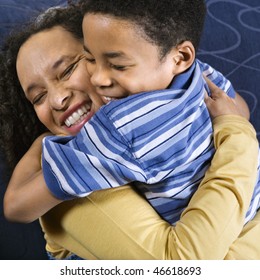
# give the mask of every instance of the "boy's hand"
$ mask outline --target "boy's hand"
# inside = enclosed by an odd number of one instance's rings
[[[238,115],[243,116],[243,115],[239,110],[234,99],[230,98],[224,91],[219,88],[211,81],[208,78],[204,77],[208,85],[211,92],[211,96],[208,96],[208,94],[205,94],[205,102],[210,114],[212,118],[213,119],[219,116],[224,115]]]

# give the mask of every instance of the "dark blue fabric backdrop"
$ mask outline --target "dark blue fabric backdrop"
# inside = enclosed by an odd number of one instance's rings
[[[206,0],[208,8],[208,15],[206,21],[205,28],[198,54],[200,59],[210,64],[228,77],[232,82],[235,88],[245,99],[250,107],[251,115],[251,122],[254,124],[260,140],[260,107],[259,103],[260,99],[260,4],[259,0]],[[0,213],[0,259],[42,259],[46,258],[44,250],[44,240],[38,223],[26,225],[9,223],[3,218],[2,201],[8,177],[3,160],[0,155],[0,200],[1,204]],[[9,33],[11,29],[20,24],[39,11],[50,6],[63,5],[67,2],[63,0],[47,0],[43,1],[27,0],[0,0],[0,45],[3,41],[3,38]]]
[[[260,139],[260,49],[260,0],[207,0],[208,14],[206,21],[204,33],[202,39],[200,48],[198,52],[198,57],[210,64],[224,74],[233,84],[236,91],[242,95],[247,102],[249,106],[251,114],[251,120],[257,131],[259,141]]]

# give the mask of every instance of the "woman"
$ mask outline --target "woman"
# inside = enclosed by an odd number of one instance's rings
[[[76,253],[81,257],[89,259],[195,259],[243,258],[248,251],[243,249],[241,240],[245,234],[249,240],[252,232],[256,233],[258,224],[257,219],[247,225],[238,239],[234,242],[242,228],[244,214],[251,196],[254,179],[254,165],[251,159],[257,150],[256,145],[251,152],[250,164],[245,166],[245,180],[240,178],[241,187],[235,182],[236,187],[229,183],[222,188],[223,195],[219,196],[219,185],[205,180],[179,221],[174,228],[161,219],[142,197],[137,194],[131,187],[125,186],[121,188],[93,193],[90,197],[63,203],[54,208],[42,217],[41,221],[48,242],[47,249],[54,257],[63,258],[70,252]],[[81,17],[77,8],[72,7],[68,9],[55,9],[46,13],[19,37],[15,37],[7,43],[7,63],[5,71],[5,75],[1,81],[12,94],[13,100],[3,95],[3,102],[9,100],[8,106],[15,108],[19,96],[19,104],[26,104],[24,108],[31,113],[30,117],[37,123],[36,116],[27,100],[30,100],[40,121],[54,134],[75,134],[98,108],[101,104],[101,99],[93,92],[89,82],[82,50]],[[35,192],[40,184],[45,184],[40,170],[41,136],[34,143],[27,154],[20,161],[16,170],[23,170],[23,176],[19,177],[14,173],[15,181],[24,180],[24,176],[35,176],[40,178],[35,187]],[[81,115],[77,120],[76,126],[68,129],[63,124],[65,117],[66,105],[68,100],[74,100],[74,104],[79,104],[70,111],[70,115],[75,112]],[[25,84],[25,76],[34,79],[30,86],[23,89],[28,95],[24,96],[22,88]],[[23,73],[19,72],[19,63],[24,60],[28,62],[29,67],[25,68]],[[36,132],[36,136],[41,135],[42,127],[38,121],[37,129],[33,128]],[[16,163],[21,155],[10,157],[10,162]],[[210,195],[210,201],[215,201],[217,206],[204,204],[208,200]],[[27,148],[33,139],[28,137],[25,142]],[[22,183],[12,195],[19,195]],[[39,100],[46,102],[47,106],[39,106]],[[214,176],[214,170],[209,170],[208,176]],[[232,179],[232,174],[223,173],[228,176]],[[205,244],[205,234],[207,234],[207,244]],[[20,52],[21,47],[28,51]],[[23,81],[20,86],[17,78]],[[219,213],[220,204],[223,212]],[[243,183],[246,187],[246,191],[243,190]],[[31,157],[37,160],[31,162]],[[12,84],[5,84],[8,80]],[[232,243],[231,250],[227,251]],[[18,64],[18,77],[16,70]],[[55,122],[55,118],[61,121]]]

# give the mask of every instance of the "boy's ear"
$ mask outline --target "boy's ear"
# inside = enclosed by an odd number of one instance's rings
[[[195,59],[195,49],[193,45],[190,41],[184,41],[184,42],[178,45],[173,50],[173,56],[172,56],[174,64],[173,69],[174,75],[177,75],[184,72],[185,71],[192,65]]]

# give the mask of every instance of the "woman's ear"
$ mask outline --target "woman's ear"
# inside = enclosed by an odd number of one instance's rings
[[[195,49],[193,45],[190,41],[184,41],[184,42],[178,45],[173,50],[173,56],[172,56],[174,64],[173,74],[176,75],[177,75],[186,71],[193,63],[195,59]]]

